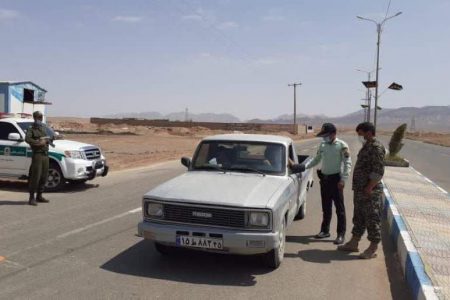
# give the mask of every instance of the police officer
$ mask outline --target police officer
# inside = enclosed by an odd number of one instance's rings
[[[356,129],[359,138],[363,144],[363,146],[358,154],[358,158],[355,167],[353,177],[354,205],[354,209],[352,237],[350,241],[343,245],[338,247],[338,250],[350,252],[359,252],[358,245],[360,240],[366,229],[368,233],[368,240],[371,242],[368,248],[360,254],[360,258],[365,259],[375,258],[378,245],[381,240],[381,217],[383,206],[383,190],[381,180],[384,174],[384,160],[386,152],[384,147],[375,137],[375,128],[373,123],[365,122],[358,125]]]
[[[35,206],[40,202],[48,203],[49,201],[42,196],[48,175],[49,163],[48,153],[49,147],[49,140],[44,125],[42,124],[43,116],[41,112],[37,111],[33,113],[34,124],[28,128],[25,141],[29,144],[32,150],[32,160],[29,177],[29,204]],[[35,192],[38,195],[35,197]]]
[[[347,180],[351,171],[352,164],[348,145],[343,141],[336,137],[336,128],[334,124],[330,123],[324,123],[320,131],[316,136],[324,138],[319,147],[316,156],[304,165],[297,165],[291,166],[294,172],[302,171],[315,166],[322,162],[321,170],[318,170],[318,175],[320,180],[323,218],[320,231],[314,238],[321,239],[329,237],[330,224],[332,216],[332,207],[334,201],[338,221],[337,224],[337,237],[334,242],[336,244],[343,244],[346,230],[346,219],[343,190]]]

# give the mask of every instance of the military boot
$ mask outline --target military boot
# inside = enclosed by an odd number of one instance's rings
[[[351,239],[346,243],[343,245],[337,247],[339,248],[336,248],[340,251],[351,252],[359,252],[358,243],[359,245],[360,238],[353,235]]]
[[[29,205],[36,206],[37,206],[37,203],[35,197],[34,192],[30,192],[29,201]]]
[[[45,203],[49,203],[49,200],[45,199],[42,195],[42,192],[38,192],[37,195],[37,202]]]
[[[362,259],[369,259],[377,257],[377,256],[376,252],[378,247],[378,243],[371,242],[368,248],[358,256]]]

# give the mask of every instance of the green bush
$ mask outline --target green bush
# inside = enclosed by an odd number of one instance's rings
[[[402,124],[395,130],[393,134],[389,143],[389,154],[386,156],[385,161],[385,165],[390,166],[408,167],[409,166],[408,162],[398,155],[402,148],[404,144],[402,142],[407,128],[407,124]]]
[[[398,154],[401,150],[404,144],[402,142],[403,138],[404,138],[407,127],[407,123],[403,123],[405,124],[400,125],[394,132],[389,143],[389,150],[390,156],[397,156]]]

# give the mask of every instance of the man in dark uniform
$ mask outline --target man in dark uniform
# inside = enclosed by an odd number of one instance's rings
[[[351,171],[352,164],[348,144],[336,136],[337,131],[335,125],[331,123],[324,123],[321,130],[316,136],[324,139],[319,146],[316,156],[304,165],[290,165],[293,172],[303,171],[306,169],[311,168],[321,163],[321,170],[317,171],[320,180],[322,204],[323,216],[320,232],[314,238],[320,239],[330,237],[330,225],[332,217],[332,208],[334,202],[336,209],[337,221],[337,236],[334,243],[338,245],[344,242],[346,227],[346,218],[343,191],[347,180]]]
[[[34,124],[28,128],[25,141],[29,144],[32,150],[32,160],[29,177],[29,191],[30,195],[29,200],[29,204],[35,206],[40,202],[48,203],[49,201],[42,196],[48,176],[49,162],[48,153],[50,141],[49,140],[44,125],[42,124],[43,116],[41,112],[37,111],[33,113]],[[36,192],[37,196],[35,197]]]
[[[376,252],[381,239],[381,218],[383,207],[383,188],[381,182],[384,172],[384,160],[386,152],[384,147],[375,137],[375,128],[372,123],[366,122],[358,125],[356,129],[358,136],[363,144],[358,156],[353,175],[354,209],[352,237],[350,241],[343,245],[338,247],[338,250],[350,252],[359,252],[358,245],[360,240],[366,229],[368,233],[368,240],[371,242],[368,248],[360,254],[360,258],[364,259],[368,259],[376,257]]]

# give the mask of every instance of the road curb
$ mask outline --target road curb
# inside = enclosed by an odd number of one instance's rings
[[[395,248],[398,255],[404,276],[407,283],[411,290],[414,299],[438,299],[431,281],[425,271],[425,267],[408,231],[405,223],[397,208],[387,187],[383,183],[385,199],[385,206],[384,215],[389,227],[389,234],[394,243]]]

